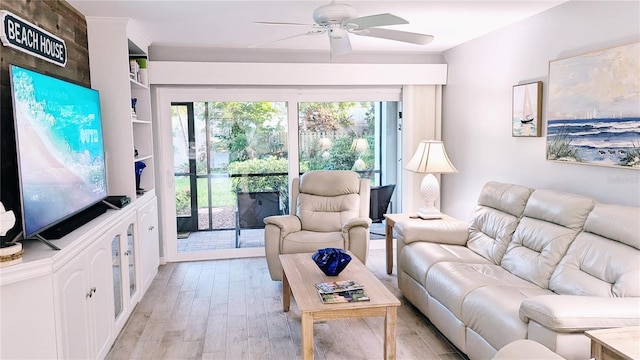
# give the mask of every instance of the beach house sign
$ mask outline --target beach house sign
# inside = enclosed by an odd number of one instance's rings
[[[67,61],[67,50],[65,42],[61,39],[52,34],[5,10],[0,10],[0,16],[3,26],[3,30],[0,36],[3,45],[19,50],[55,64],[65,68]]]

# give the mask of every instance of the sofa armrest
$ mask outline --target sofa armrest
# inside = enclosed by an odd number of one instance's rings
[[[289,233],[301,231],[301,224],[300,220],[297,216],[293,215],[275,215],[275,216],[264,217],[264,223],[268,225],[274,225],[280,228],[281,234],[280,238],[284,237]]]
[[[369,228],[372,222],[370,218],[353,218],[348,220],[347,220],[345,224],[343,224],[342,228],[342,232],[349,232],[352,228],[357,227],[362,227]]]
[[[543,295],[530,298],[523,301],[519,310],[520,319],[525,322],[532,320],[544,326],[557,332],[580,332],[593,329],[608,328],[640,325],[640,298],[636,297],[616,297],[618,298],[569,295]]]
[[[404,220],[395,223],[394,230],[397,232],[399,240],[401,238],[406,244],[418,241],[430,242],[454,245],[465,245],[468,239],[469,233],[469,227],[468,223],[463,221],[451,218],[440,220]]]

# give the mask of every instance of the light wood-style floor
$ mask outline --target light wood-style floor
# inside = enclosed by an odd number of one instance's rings
[[[281,299],[282,283],[272,281],[268,274],[266,258],[239,259],[173,263],[161,266],[158,275],[130,318],[106,359],[300,359],[301,347],[300,316],[294,298],[289,312],[283,313]],[[464,359],[400,293],[397,288],[396,271],[390,276],[385,272],[384,249],[370,249],[367,267],[401,300],[402,304],[398,311],[397,338],[397,359]],[[383,349],[383,318],[368,318],[318,322],[314,324],[315,359],[381,359]]]

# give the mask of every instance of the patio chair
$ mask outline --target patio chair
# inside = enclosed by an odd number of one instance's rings
[[[269,216],[281,214],[279,204],[280,203],[279,192],[274,191],[270,192],[237,192],[236,232],[235,247],[239,247],[239,238],[241,229],[260,229],[265,227],[264,219]]]
[[[386,214],[390,204],[392,195],[395,189],[395,184],[390,184],[388,185],[371,187],[370,204],[370,217],[373,223],[381,223],[384,219],[384,214]],[[385,236],[385,234],[380,234],[372,232],[372,234],[378,235]]]
[[[295,214],[265,217],[265,244],[266,258],[271,278],[275,280],[282,280],[282,268],[279,258],[279,254],[302,253],[312,253],[321,248],[340,248],[349,250],[361,261],[365,264],[368,251],[370,219],[369,212],[370,181],[362,178],[354,171],[322,170],[305,172],[300,178],[293,179],[290,200],[290,209],[295,210]]]

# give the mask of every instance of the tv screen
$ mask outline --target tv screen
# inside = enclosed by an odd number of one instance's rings
[[[17,66],[11,64],[10,73],[21,196],[24,238],[28,238],[102,201],[107,195],[106,176],[99,96],[97,91]]]

